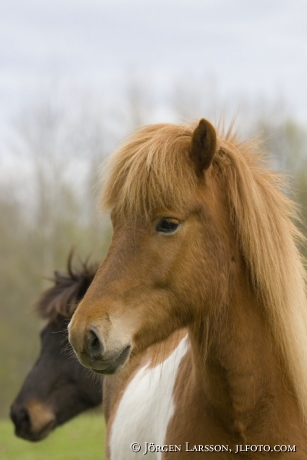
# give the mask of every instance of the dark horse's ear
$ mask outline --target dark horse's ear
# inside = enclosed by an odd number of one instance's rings
[[[208,169],[213,159],[216,149],[216,133],[214,128],[206,119],[201,119],[198,125],[194,131],[192,137],[190,155],[190,157],[194,164],[197,175],[200,176],[204,170]]]

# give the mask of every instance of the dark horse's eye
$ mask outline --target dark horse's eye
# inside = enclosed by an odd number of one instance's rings
[[[156,226],[156,230],[157,232],[168,233],[172,233],[176,231],[179,225],[179,223],[177,220],[169,218],[163,218],[158,222]]]

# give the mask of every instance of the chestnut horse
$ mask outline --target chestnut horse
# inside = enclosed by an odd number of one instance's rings
[[[214,452],[214,458],[231,459],[235,451],[238,459],[256,458],[269,459],[273,450],[275,459],[307,459],[307,312],[305,285],[305,273],[296,244],[300,234],[293,222],[296,207],[282,192],[283,182],[276,173],[269,171],[258,143],[254,141],[241,142],[230,132],[222,136],[203,118],[195,128],[178,125],[162,124],[147,126],[134,133],[111,158],[102,195],[102,206],[111,212],[114,234],[109,251],[86,295],[74,314],[69,326],[69,339],[81,363],[99,373],[116,375],[107,377],[105,383],[108,455],[111,460],[134,459],[148,453],[151,458],[176,459],[202,459],[205,452]]]
[[[67,332],[67,324],[76,308],[77,304],[83,297],[94,277],[97,267],[82,264],[81,269],[72,268],[71,261],[72,254],[68,260],[68,269],[66,273],[55,272],[53,281],[54,285],[42,293],[36,305],[36,310],[39,316],[47,322],[41,332],[41,345],[40,356],[26,378],[19,393],[11,407],[11,418],[15,426],[15,435],[30,441],[38,441],[47,437],[52,430],[84,411],[102,404],[102,383],[99,378],[94,379],[89,370],[81,366],[75,357],[68,343]]]

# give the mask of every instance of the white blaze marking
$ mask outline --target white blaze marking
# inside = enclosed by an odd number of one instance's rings
[[[143,367],[134,377],[127,387],[120,402],[111,428],[110,445],[110,460],[138,460],[136,458],[161,459],[163,453],[148,453],[144,458],[144,452],[145,442],[152,443],[163,446],[169,421],[174,414],[173,391],[179,365],[188,348],[187,336],[186,336],[167,359],[160,364],[153,368]],[[141,449],[138,454],[131,451],[130,446],[134,442],[141,444]]]

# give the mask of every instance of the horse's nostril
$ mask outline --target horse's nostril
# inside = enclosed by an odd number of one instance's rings
[[[85,347],[87,352],[91,357],[96,358],[100,357],[103,353],[103,346],[98,336],[94,330],[93,329],[89,329],[87,334],[86,343]]]
[[[31,421],[30,416],[28,411],[26,407],[22,407],[20,408],[11,410],[11,418],[17,430],[21,430],[24,432],[30,431],[31,425]]]

